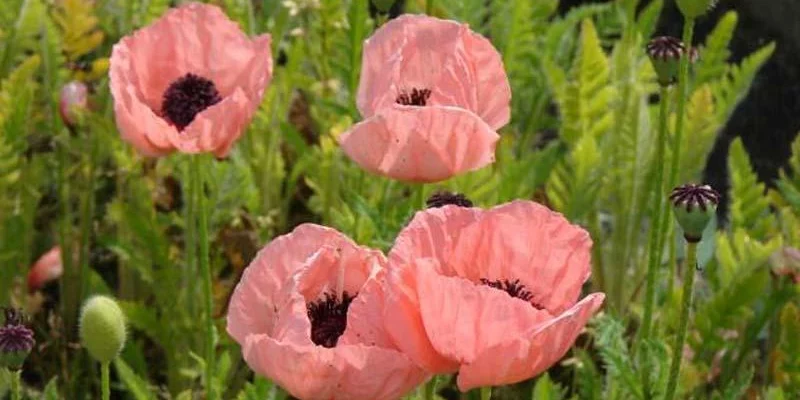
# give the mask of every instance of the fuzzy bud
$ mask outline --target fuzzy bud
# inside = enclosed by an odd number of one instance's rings
[[[668,86],[676,82],[679,74],[681,58],[687,54],[687,49],[683,42],[676,38],[667,36],[653,38],[647,45],[646,50],[656,72],[660,86]],[[698,60],[699,54],[695,48],[688,50],[690,64]]]
[[[698,243],[702,238],[703,232],[715,213],[720,199],[720,194],[708,185],[687,184],[674,189],[669,197],[672,202],[676,220],[684,231],[684,236],[689,243]]]
[[[79,117],[79,113],[88,108],[88,90],[85,83],[78,81],[71,81],[63,86],[60,92],[59,105],[59,113],[65,125],[69,127],[73,127],[78,123]]]
[[[102,363],[109,363],[117,356],[124,346],[126,339],[126,328],[124,315],[116,301],[109,297],[103,296],[95,296],[85,301],[80,318],[80,337],[82,345],[87,349],[91,356]]]
[[[4,325],[0,326],[0,368],[4,367],[13,370],[19,370],[35,344],[34,336],[33,332],[24,323],[24,319],[20,310],[9,308],[3,308],[5,318]]]
[[[676,0],[678,7],[686,19],[695,19],[705,14],[714,7],[715,7],[718,1],[716,0]]]
[[[780,250],[775,252],[770,258],[772,266],[772,271],[775,275],[788,277],[796,284],[800,284],[800,249],[789,247],[785,247]]]

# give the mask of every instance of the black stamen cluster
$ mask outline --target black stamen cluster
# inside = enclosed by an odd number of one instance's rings
[[[203,77],[190,73],[188,73],[170,84],[163,96],[161,114],[170,122],[175,125],[178,130],[182,130],[192,122],[197,114],[209,107],[223,100],[217,89],[212,81]]]
[[[532,301],[534,295],[517,279],[512,281],[506,280],[490,280],[485,278],[481,278],[479,283],[505,292],[512,297],[521,299],[532,304],[536,309],[544,309],[544,307]]]
[[[413,88],[410,94],[404,91],[400,93],[396,99],[396,103],[403,105],[418,106],[426,106],[427,101],[432,93],[430,89],[419,89]]]
[[[434,194],[426,200],[426,204],[427,208],[437,208],[453,204],[462,207],[473,207],[473,202],[464,195],[459,193],[454,193],[445,191],[441,191]]]
[[[685,207],[687,212],[691,212],[696,206],[704,212],[711,206],[715,207],[719,204],[720,198],[720,194],[708,185],[703,185],[687,184],[675,188],[670,195],[670,199],[675,207]]]
[[[347,292],[343,292],[341,301],[336,294],[326,293],[323,298],[307,305],[307,314],[311,323],[311,341],[317,345],[328,348],[332,348],[336,346],[338,339],[345,331],[347,322],[347,311],[355,296],[350,296]]]

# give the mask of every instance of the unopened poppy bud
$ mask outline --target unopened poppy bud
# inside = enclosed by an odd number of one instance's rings
[[[33,331],[26,326],[21,311],[10,308],[4,308],[5,319],[4,325],[0,326],[0,368],[3,367],[13,370],[19,370],[32,349],[35,343]]]
[[[72,127],[76,125],[78,121],[78,113],[88,108],[88,90],[85,83],[78,81],[71,81],[61,88],[59,102],[59,109],[60,115],[65,125]]]
[[[720,194],[708,185],[688,184],[674,188],[669,198],[672,202],[676,220],[683,230],[685,239],[691,243],[697,243],[702,239],[703,232],[715,213],[720,199]]]
[[[683,42],[676,38],[667,36],[653,38],[648,44],[646,49],[657,75],[659,84],[663,86],[668,86],[676,82],[679,72],[681,58],[687,54],[687,49]],[[695,48],[688,50],[689,60],[692,64],[698,59],[699,54]]]
[[[394,4],[396,0],[372,0],[372,4],[380,11],[385,13],[389,12],[389,11]]]
[[[103,296],[94,296],[85,302],[80,316],[80,337],[82,345],[87,349],[91,356],[102,363],[112,362],[123,348],[126,338],[125,316],[116,301],[109,297]]]
[[[676,0],[678,7],[683,14],[687,19],[695,19],[705,14],[710,10],[717,4],[718,0]]]

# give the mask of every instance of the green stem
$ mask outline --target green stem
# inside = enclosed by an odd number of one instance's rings
[[[488,387],[482,387],[480,390],[480,399],[483,400],[489,400],[491,399],[492,387],[490,386]]]
[[[651,331],[656,289],[656,277],[658,273],[658,267],[661,261],[659,248],[661,244],[660,240],[664,226],[662,225],[665,200],[664,191],[664,170],[667,135],[667,125],[669,109],[669,86],[662,86],[660,93],[659,127],[654,167],[656,168],[654,180],[655,190],[655,201],[656,205],[654,214],[651,220],[653,224],[650,232],[646,281],[644,313],[639,341],[643,342],[649,339]],[[642,380],[645,391],[645,398],[650,398],[649,385],[650,371],[642,368]],[[643,354],[644,359],[648,356]]]
[[[188,295],[192,298],[197,294],[193,289],[197,287],[191,284],[196,273],[195,269],[197,264],[197,230],[196,197],[197,190],[195,186],[196,183],[193,174],[194,166],[193,168],[194,160],[190,157],[188,161],[186,172],[187,191],[185,225],[184,229],[186,244],[185,242],[186,263],[183,270],[183,283],[186,288],[190,288]],[[197,315],[196,305],[196,301],[189,301],[189,310],[192,315]]]
[[[11,400],[21,400],[21,370],[13,371],[12,369],[11,374]]]
[[[102,396],[102,400],[110,400],[110,384],[109,363],[107,362],[101,362],[101,376]]]
[[[194,156],[191,162],[193,187],[195,191],[198,235],[198,257],[199,271],[202,277],[203,288],[203,311],[205,323],[205,381],[207,394],[205,398],[212,400],[216,398],[216,394],[213,385],[215,361],[214,346],[214,332],[212,286],[212,278],[209,263],[209,249],[208,222],[203,181],[201,170],[201,156]]]
[[[689,88],[689,80],[690,52],[692,48],[692,43],[695,23],[694,19],[686,19],[684,26],[682,42],[686,45],[687,53],[680,59],[680,68],[678,82],[678,91],[677,108],[675,136],[672,145],[672,156],[669,176],[667,181],[670,188],[675,186],[680,164],[680,153],[685,124],[685,113]]]
[[[664,398],[668,400],[674,399],[682,360],[683,348],[687,334],[688,323],[693,295],[693,288],[697,259],[696,261],[697,243],[690,243],[687,243],[687,266],[685,269],[684,283],[682,293],[682,304],[678,330],[673,351],[666,394]]]
[[[426,2],[425,13],[430,16],[431,15],[433,15],[433,12],[434,0],[426,0]]]
[[[437,376],[435,375],[424,385],[423,392],[423,400],[435,400],[436,396]]]

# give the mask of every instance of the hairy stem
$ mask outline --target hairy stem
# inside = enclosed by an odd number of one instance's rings
[[[109,363],[107,362],[101,362],[101,376],[102,396],[102,400],[110,400],[110,384]]]
[[[21,400],[21,369],[16,371],[11,371],[11,377],[10,388],[11,400]]]
[[[661,261],[659,248],[660,244],[659,239],[665,226],[662,225],[664,208],[666,202],[664,194],[664,165],[667,137],[667,125],[669,109],[669,90],[668,86],[662,86],[660,93],[660,103],[659,126],[655,159],[654,165],[655,169],[654,185],[656,189],[654,198],[656,203],[654,215],[651,220],[653,224],[650,231],[645,294],[644,314],[639,339],[641,343],[649,339],[652,323],[656,289],[656,277],[658,273],[658,267]],[[650,398],[649,383],[650,371],[642,368],[642,380],[645,391],[645,398]],[[646,352],[646,345],[641,349]],[[648,357],[644,353],[642,357]]]
[[[214,346],[214,332],[212,286],[212,278],[209,263],[209,251],[208,220],[203,181],[201,170],[201,156],[194,156],[191,161],[192,187],[195,192],[197,220],[196,220],[198,232],[197,239],[198,245],[197,249],[198,253],[197,258],[202,281],[203,309],[203,315],[205,323],[205,360],[206,366],[205,370],[206,398],[212,400],[216,398],[216,394],[213,385],[215,361]]]
[[[490,400],[491,398],[492,388],[493,387],[490,386],[486,387],[482,387],[480,390],[480,399],[483,400]]]
[[[697,259],[696,261],[697,243],[687,243],[687,266],[685,269],[684,283],[682,293],[682,303],[678,329],[672,356],[666,394],[664,398],[668,400],[674,399],[682,360],[683,348],[686,339],[689,317],[693,295],[693,289]]]

